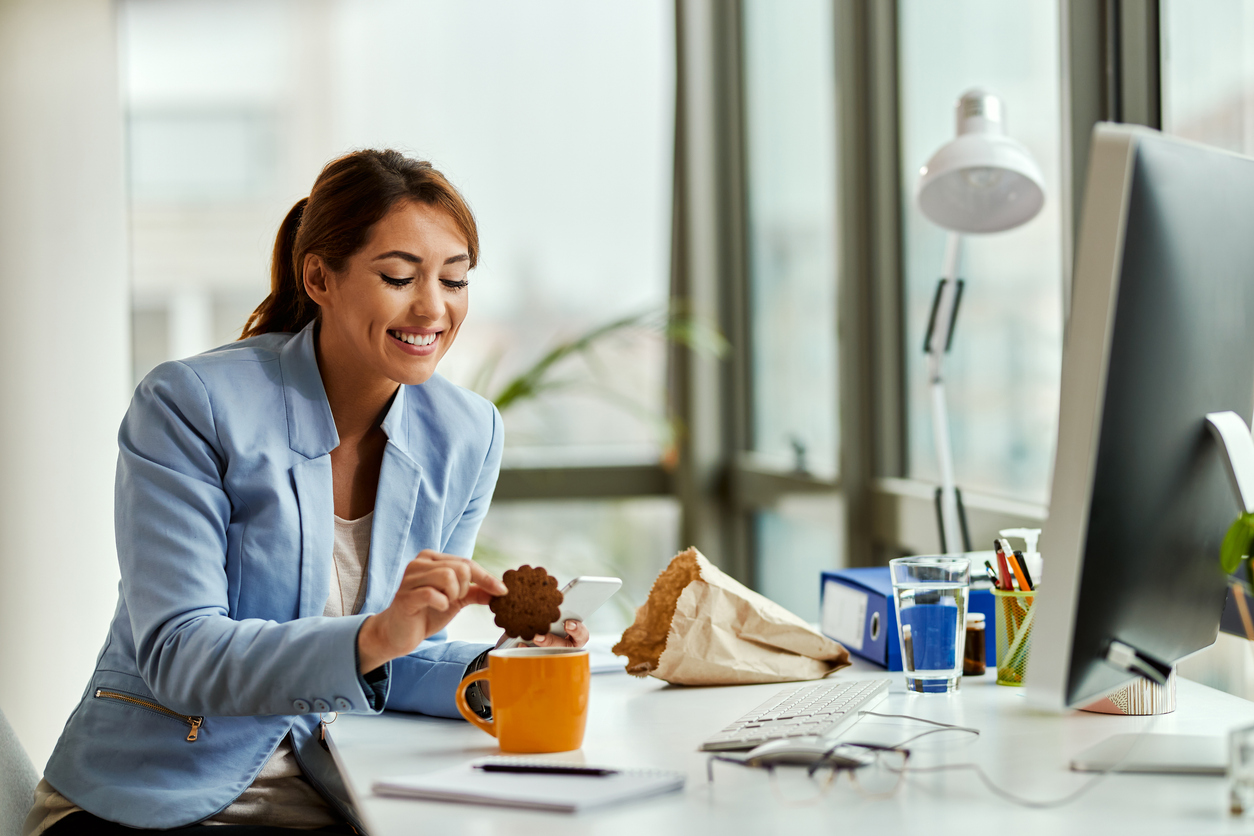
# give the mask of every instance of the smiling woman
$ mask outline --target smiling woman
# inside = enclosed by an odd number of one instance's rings
[[[250,318],[240,341],[153,369],[138,387],[119,434],[115,527],[122,582],[116,615],[85,696],[72,714],[45,771],[27,825],[27,836],[185,828],[186,835],[217,829],[203,825],[249,825],[249,834],[311,830],[359,833],[361,825],[320,736],[329,714],[395,709],[456,718],[455,692],[463,676],[482,665],[490,645],[445,641],[444,628],[465,607],[487,603],[507,588],[468,558],[495,488],[504,443],[500,415],[492,404],[435,373],[468,313],[468,273],[478,260],[474,217],[456,190],[431,166],[391,151],[358,151],[332,161],[283,221],[275,244],[271,292]],[[537,636],[538,645],[583,645],[588,635],[582,624],[566,622],[566,637]],[[470,691],[480,711],[489,710],[488,693]]]
[[[322,345],[327,353],[361,360],[377,376],[416,385],[426,382],[453,341],[466,314],[469,260],[466,238],[452,218],[436,207],[407,200],[398,202],[372,229],[366,244],[338,272],[330,270],[324,259],[313,253],[305,255],[304,288],[323,313]]]
[[[398,152],[369,150],[348,154],[326,165],[307,198],[300,199],[287,214],[279,230],[271,262],[271,292],[248,319],[240,339],[273,332],[295,332],[316,317],[318,310],[295,266],[307,271],[311,256],[316,256],[322,268],[338,274],[352,255],[360,253],[374,227],[391,211],[407,205],[426,209],[425,223],[437,223],[436,214],[460,236],[460,251],[448,256],[450,264],[461,264],[460,276],[443,278],[464,282],[466,272],[477,265],[479,250],[478,230],[472,212],[456,189],[430,163],[409,159]],[[383,281],[402,287],[423,262],[423,254],[408,252],[403,246],[392,248],[380,243],[365,260],[380,263],[372,266]],[[405,223],[393,223],[391,231],[404,238]],[[388,276],[381,271],[391,265],[406,277]],[[407,232],[419,232],[411,225]]]

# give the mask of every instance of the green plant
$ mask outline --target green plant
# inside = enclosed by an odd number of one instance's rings
[[[502,414],[517,404],[551,393],[580,387],[638,414],[647,414],[645,408],[602,382],[610,377],[599,361],[597,351],[605,342],[631,331],[658,333],[670,342],[722,358],[730,348],[720,333],[695,317],[672,308],[664,311],[651,310],[616,319],[597,326],[574,338],[559,342],[529,367],[509,380],[490,398]],[[479,370],[471,387],[478,391],[487,391],[504,352],[498,351]],[[592,379],[571,372],[569,360],[582,358],[594,375]]]
[[[717,330],[678,308],[651,310],[608,321],[570,339],[558,341],[535,362],[497,387],[491,385],[505,352],[497,352],[479,368],[470,387],[488,396],[503,414],[521,404],[561,392],[579,392],[606,401],[653,426],[659,436],[666,460],[675,456],[675,441],[682,428],[677,418],[659,413],[612,386],[613,374],[604,365],[599,353],[609,342],[637,334],[649,334],[706,355],[722,357],[729,351],[729,344]],[[605,532],[605,543],[589,566],[587,555],[579,560],[579,565],[566,565],[558,554],[544,558],[547,568],[557,575],[571,575],[610,572],[629,580],[633,567],[625,565],[630,550],[623,547],[630,533],[622,529],[623,521],[616,513],[609,524],[613,530]],[[473,558],[497,575],[521,562],[508,548],[480,535]],[[625,589],[613,600],[628,624],[634,611],[633,593],[639,590]]]
[[[1220,560],[1223,571],[1232,576],[1240,568],[1242,561],[1248,559],[1254,545],[1254,514],[1242,511],[1230,526],[1221,544]],[[1233,577],[1230,582],[1239,613],[1247,639],[1254,641],[1254,621],[1251,617],[1246,601],[1247,583]]]

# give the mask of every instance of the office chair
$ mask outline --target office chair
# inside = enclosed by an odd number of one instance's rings
[[[38,781],[38,775],[22,745],[1,710],[0,713],[0,836],[19,836],[32,803],[34,789]]]

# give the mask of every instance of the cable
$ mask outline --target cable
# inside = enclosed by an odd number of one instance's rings
[[[873,716],[882,718],[905,719],[925,723],[939,727],[912,736],[896,744],[885,748],[893,749],[899,748],[913,741],[929,735],[946,731],[957,731],[980,735],[981,731],[977,728],[945,723],[938,721],[907,715],[881,713],[870,711],[860,711],[859,714],[863,716]]]
[[[974,734],[978,736],[981,732],[977,729],[958,726],[954,726],[950,728],[936,728],[927,730],[912,736],[896,744],[890,748],[898,748],[903,747],[907,744],[929,735],[951,731],[956,731],[970,733]]]
[[[1150,730],[1157,723],[1158,715],[1153,715],[1148,723],[1136,736],[1126,752],[1114,763],[1093,775],[1091,779],[1075,790],[1059,798],[1042,801],[1033,800],[1019,796],[996,785],[980,765],[972,763],[943,765],[932,767],[902,767],[902,773],[931,773],[947,771],[973,771],[988,790],[996,796],[1013,804],[1032,809],[1049,809],[1065,806],[1086,794],[1126,763]]]
[[[1089,780],[1073,791],[1058,798],[1046,800],[1029,799],[999,787],[978,763],[948,764],[929,767],[908,766],[909,750],[902,748],[905,744],[925,736],[946,731],[958,731],[980,735],[981,730],[908,715],[886,714],[861,710],[860,715],[909,720],[937,726],[892,746],[852,743],[845,744],[874,750],[900,752],[908,759],[899,770],[885,767],[903,777],[913,773],[933,773],[949,771],[973,771],[983,784],[993,795],[1015,805],[1031,809],[1050,809],[1064,806],[1085,795],[1110,775],[1116,772],[1126,763],[1158,721],[1155,714],[1136,736],[1127,750],[1117,761],[1094,774]],[[864,796],[874,798],[888,797],[896,792],[897,787],[887,793],[867,795],[858,784],[856,770],[835,768],[820,788],[820,799],[831,786],[836,772],[848,771],[855,786]],[[751,765],[739,759],[715,754],[707,762],[707,780],[713,782],[713,761],[722,760],[744,766]],[[767,766],[774,792],[780,800],[790,804],[813,803],[816,799],[788,802],[774,783],[774,767]],[[812,780],[817,770],[823,766],[832,766],[831,762],[817,761],[806,770]],[[838,742],[833,745],[833,751],[843,743]]]
[[[903,719],[930,724],[947,729],[960,729],[970,731],[978,734],[979,730],[975,729],[909,715],[881,713],[867,710],[861,710],[858,715],[865,716],[872,716],[884,718]]]

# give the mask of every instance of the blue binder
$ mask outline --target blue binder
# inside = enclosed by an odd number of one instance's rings
[[[885,566],[823,571],[821,575],[820,607],[822,632],[846,647],[850,652],[892,671],[902,671],[901,651],[889,569]],[[990,590],[973,586],[968,597],[969,612],[983,612],[986,618],[986,659],[990,667],[994,665],[996,649],[995,634],[994,601]]]

